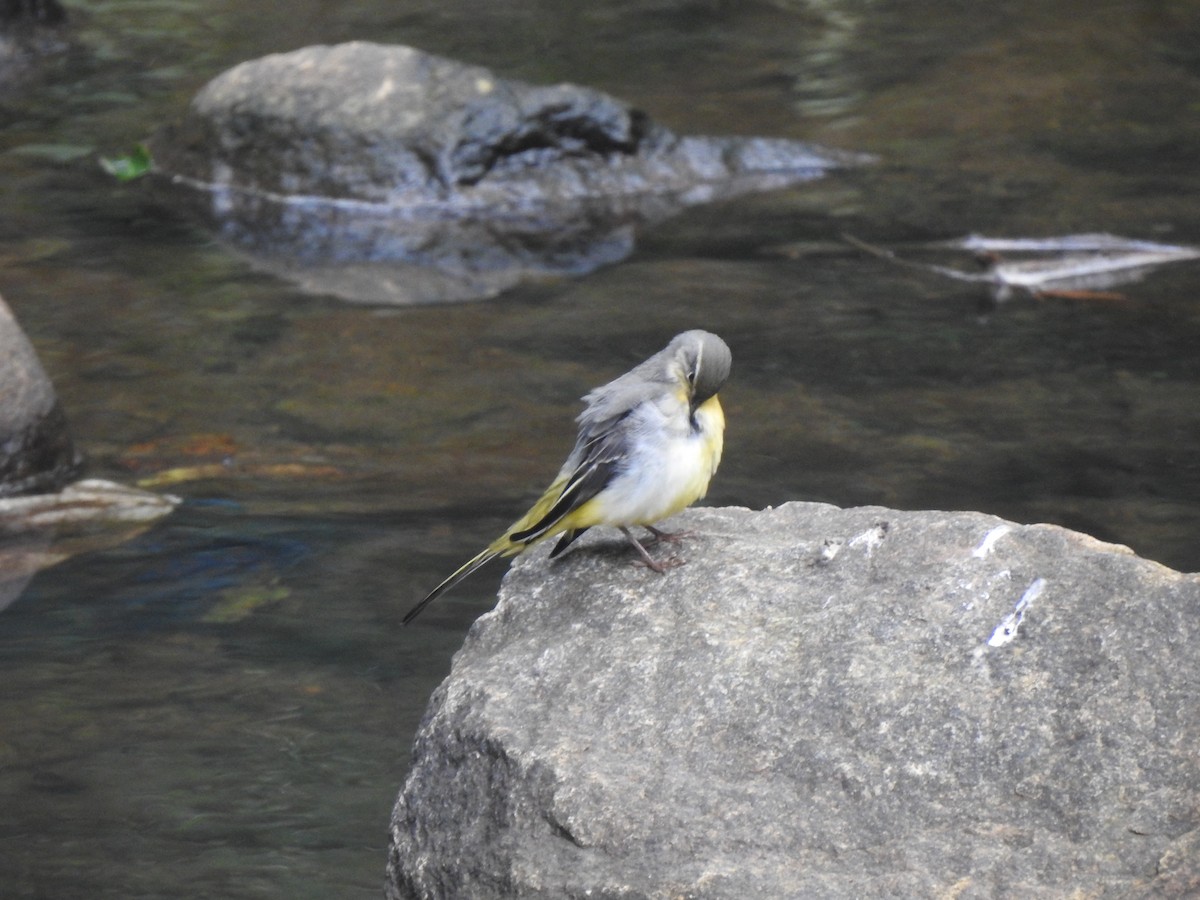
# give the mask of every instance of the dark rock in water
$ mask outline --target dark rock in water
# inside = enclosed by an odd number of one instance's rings
[[[64,8],[55,0],[0,0],[0,91],[22,82],[38,58],[65,50],[67,46],[63,33],[67,17]]]
[[[38,25],[60,25],[67,21],[67,12],[57,0],[1,0],[0,5],[0,31],[14,31],[25,28],[33,28]]]
[[[57,400],[54,389],[35,352],[6,304],[0,298],[0,397],[4,398],[0,406],[0,497],[56,490],[78,471],[80,460],[74,449],[63,412]]]
[[[259,263],[317,289],[373,302],[416,302],[488,296],[529,277],[554,273],[582,273],[624,257],[632,248],[631,225],[663,218],[688,205],[807,181],[835,168],[862,164],[867,158],[783,139],[679,137],[609,95],[575,85],[535,86],[496,77],[491,71],[404,47],[359,43],[309,48],[250,61],[221,74],[197,94],[182,122],[161,132],[151,142],[157,173],[167,175],[180,196],[228,241],[253,255]]]
[[[0,4],[0,30],[10,30],[33,25],[55,26],[63,24],[66,20],[65,10],[57,0],[3,0]]]
[[[393,820],[386,895],[392,898],[560,898],[1187,897],[1200,887],[1200,581],[1055,525],[1020,526],[978,513],[913,512],[794,503],[772,510],[692,510],[671,524],[697,532],[680,548],[688,563],[662,577],[632,565],[622,539],[589,533],[579,549],[550,564],[544,546],[519,559],[503,584],[497,609],[477,621],[428,709]]]

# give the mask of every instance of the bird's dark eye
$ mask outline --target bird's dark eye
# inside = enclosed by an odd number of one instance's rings
[[[695,384],[698,373],[698,366],[687,369],[686,375],[688,382],[693,385]]]

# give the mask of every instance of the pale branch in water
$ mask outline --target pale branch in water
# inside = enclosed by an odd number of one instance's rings
[[[974,235],[964,238],[921,245],[927,249],[965,250],[982,257],[987,269],[980,272],[969,272],[953,267],[917,262],[899,257],[891,250],[867,243],[848,234],[842,234],[844,240],[862,251],[905,267],[933,272],[956,280],[986,284],[992,287],[996,301],[1005,300],[1015,290],[1022,290],[1033,296],[1065,296],[1098,299],[1111,299],[1120,295],[1097,293],[1103,289],[1137,281],[1156,268],[1169,263],[1200,259],[1200,249],[1186,246],[1159,244],[1104,234],[1085,234],[1046,238],[990,238]],[[1042,253],[1039,258],[1008,262],[1001,259],[999,253]]]

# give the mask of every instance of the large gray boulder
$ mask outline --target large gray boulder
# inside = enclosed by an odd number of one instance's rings
[[[622,258],[633,248],[632,225],[661,218],[691,204],[798,183],[840,167],[862,164],[866,157],[787,140],[739,137],[679,137],[620,101],[595,90],[568,84],[537,86],[498,77],[488,69],[424,53],[411,47],[356,42],[332,46],[315,46],[246,62],[216,77],[196,95],[181,122],[163,130],[150,141],[156,169],[174,189],[170,197],[188,204],[235,246],[306,286],[359,300],[406,302],[470,298],[493,294],[529,276],[582,272]]]
[[[30,343],[5,302],[0,298],[0,443],[0,497],[58,489],[77,472],[80,461],[72,443],[65,416],[58,402],[53,386]]]
[[[387,885],[389,898],[553,898],[1188,897],[1200,893],[1200,581],[1062,527],[1017,525],[977,513],[912,512],[793,503],[771,510],[693,510],[670,525],[696,531],[680,548],[688,563],[661,576],[634,566],[621,540],[590,532],[579,549],[550,564],[542,547],[516,561],[495,610],[478,619],[428,709],[393,819]]]

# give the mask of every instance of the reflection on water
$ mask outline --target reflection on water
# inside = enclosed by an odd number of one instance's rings
[[[1181,569],[1200,570],[1200,469],[1191,450],[1200,442],[1200,313],[1192,264],[1163,269],[1108,301],[1020,298],[987,310],[976,284],[937,280],[839,244],[841,231],[884,246],[977,233],[1018,237],[1102,231],[1174,244],[1200,244],[1196,167],[1180,164],[1178,147],[1194,146],[1200,70],[1200,16],[1190,4],[1161,4],[1132,17],[1127,4],[1011,4],[980,11],[917,3],[765,4],[564,4],[300,3],[275,11],[181,1],[163,6],[120,2],[78,9],[80,49],[51,64],[43,83],[1,102],[0,287],[41,354],[95,475],[128,482],[169,477],[183,508],[137,540],[44,570],[0,617],[0,870],[5,897],[378,897],[388,817],[418,718],[470,621],[488,606],[500,568],[467,585],[407,631],[397,625],[407,605],[521,512],[570,448],[579,395],[637,362],[687,326],[717,331],[734,349],[726,458],[709,500],[754,507],[795,498],[916,508],[967,508],[1079,528]],[[678,132],[776,134],[880,154],[886,163],[871,172],[687,213],[642,235],[631,259],[590,276],[519,289],[488,303],[387,311],[308,296],[244,265],[131,188],[106,181],[87,153],[119,151],[180,109],[193,91],[228,64],[264,52],[362,36],[417,45],[535,82],[582,81],[632,101]]]

